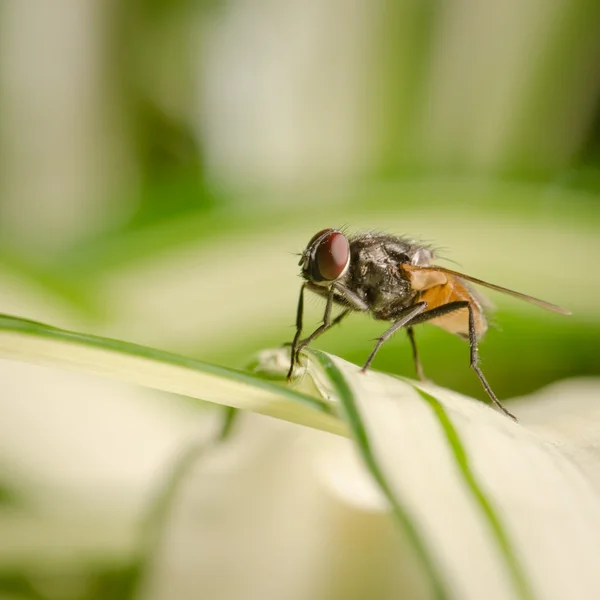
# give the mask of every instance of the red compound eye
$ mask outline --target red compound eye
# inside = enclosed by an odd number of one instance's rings
[[[318,244],[314,254],[315,260],[312,271],[315,281],[333,281],[339,278],[345,271],[348,265],[350,258],[350,248],[348,240],[341,232],[334,230],[324,230],[312,239]]]
[[[330,228],[326,229],[324,229],[316,233],[310,240],[307,245],[307,248],[311,248],[320,238],[325,237],[326,234],[329,234],[335,232],[335,230]]]

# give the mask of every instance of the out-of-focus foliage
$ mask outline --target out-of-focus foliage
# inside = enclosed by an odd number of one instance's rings
[[[561,378],[599,375],[600,319],[597,268],[600,250],[600,3],[590,0],[531,1],[347,0],[235,0],[35,1],[8,0],[0,5],[0,311],[75,329],[151,345],[239,368],[258,350],[291,340],[299,285],[296,255],[315,231],[328,226],[381,229],[426,240],[472,275],[572,308],[572,317],[557,316],[493,295],[498,308],[481,350],[483,368],[500,398],[526,394]],[[147,410],[147,423],[128,404],[135,394],[105,389],[95,381],[66,395],[50,379],[43,385],[3,386],[0,417],[0,529],[25,540],[40,530],[44,541],[0,548],[0,589],[18,598],[130,598],[137,577],[132,554],[138,523],[165,464],[189,441],[186,420],[170,402]],[[111,549],[103,556],[76,552],[46,565],[47,553],[31,550],[71,533],[86,547],[86,528],[66,524],[48,488],[89,489],[81,504],[81,521],[89,525],[90,497],[143,495],[134,509],[97,519]],[[426,325],[416,332],[426,374],[440,384],[484,399],[462,341]],[[385,325],[357,315],[319,340],[317,346],[360,364]],[[413,376],[406,336],[397,334],[379,354],[374,368]],[[82,463],[65,474],[62,464],[97,431],[119,439],[112,451],[82,452]],[[156,437],[156,449],[136,454],[137,428]],[[14,506],[39,506],[43,514],[13,516]],[[324,307],[316,301],[308,306],[310,323],[316,324]],[[40,476],[45,484],[32,492],[27,482]],[[107,475],[119,460],[126,475]],[[87,397],[81,408],[65,398]],[[156,423],[176,421],[172,433]],[[38,410],[49,410],[56,420],[43,419]]]

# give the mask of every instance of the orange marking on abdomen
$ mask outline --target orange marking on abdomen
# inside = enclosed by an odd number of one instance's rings
[[[487,323],[480,306],[465,284],[455,278],[450,278],[446,284],[433,287],[422,292],[419,296],[419,300],[427,302],[429,310],[442,306],[451,302],[468,301],[473,306],[476,333],[478,338],[482,337],[487,329]],[[450,332],[468,338],[469,327],[468,320],[468,309],[464,308],[434,319],[428,322]]]

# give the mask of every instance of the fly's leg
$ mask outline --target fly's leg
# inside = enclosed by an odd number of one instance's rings
[[[297,358],[297,348],[298,342],[301,336],[303,323],[303,313],[304,297],[305,283],[301,287],[297,309],[296,322],[296,332],[291,345],[291,362],[289,370],[287,374],[287,379],[290,381]]]
[[[369,310],[369,306],[358,295],[351,291],[340,283],[336,282],[331,287],[345,300],[352,310],[364,312]]]
[[[361,311],[369,310],[367,305],[357,296],[341,285],[336,283],[330,288],[322,324],[315,331],[302,341],[300,341],[302,328],[303,312],[303,296],[305,285],[302,286],[298,305],[296,324],[296,333],[292,343],[290,368],[287,375],[287,379],[290,380],[292,376],[294,367],[298,360],[299,353],[307,346],[327,330],[338,324],[349,314],[354,310]],[[350,307],[343,310],[335,319],[331,320],[335,291],[347,301]]]
[[[517,420],[515,416],[506,409],[499,400],[491,388],[479,366],[479,355],[478,351],[474,312],[471,303],[467,301],[458,301],[449,303],[419,314],[410,321],[410,327],[464,308],[468,309],[468,317],[469,331],[468,338],[470,349],[470,365],[477,375],[485,391],[496,406],[506,415],[515,421]]]
[[[407,332],[410,342],[412,350],[413,358],[418,378],[422,381],[428,381],[424,375],[423,369],[420,360],[416,343],[415,337],[414,330],[412,326],[407,326]]]
[[[338,316],[332,323],[331,319],[331,315],[333,307],[334,292],[332,288],[328,295],[322,324],[306,338],[299,343],[296,350],[296,359],[301,351],[315,339],[318,337],[334,324],[339,323],[348,311],[345,311]]]
[[[362,369],[362,372],[366,372],[383,343],[388,339],[399,329],[407,325],[411,320],[424,311],[427,307],[427,302],[420,302],[404,309],[398,313],[398,320],[386,331],[378,338],[375,346],[368,357]]]
[[[299,346],[298,352],[305,348],[309,344],[319,337],[323,333],[327,330],[332,328],[336,325],[340,323],[351,311],[351,309],[344,309],[336,318],[332,320],[330,324],[327,328],[323,328],[323,326],[321,326],[306,339],[301,342]]]
[[[517,421],[516,417],[503,406],[491,388],[479,366],[479,358],[475,325],[475,320],[472,305],[468,302],[469,320],[469,333],[470,355],[470,365],[476,373],[482,385],[490,398],[503,413],[515,421]]]
[[[339,323],[350,311],[350,309],[345,310],[332,321],[331,317],[333,305],[334,294],[334,290],[331,289],[328,296],[323,319],[323,323],[311,334],[303,340],[299,341],[301,335],[302,323],[302,316],[303,300],[299,301],[297,320],[297,330],[292,344],[291,355],[291,364],[286,379],[290,380],[292,376],[294,367],[298,360],[299,354],[304,348],[328,329],[334,325]]]

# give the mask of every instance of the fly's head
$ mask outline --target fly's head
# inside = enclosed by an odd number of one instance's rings
[[[307,281],[316,285],[326,287],[339,280],[347,273],[351,260],[350,244],[347,238],[341,231],[334,229],[326,229],[315,234],[302,254],[299,264],[302,270],[302,277]]]

